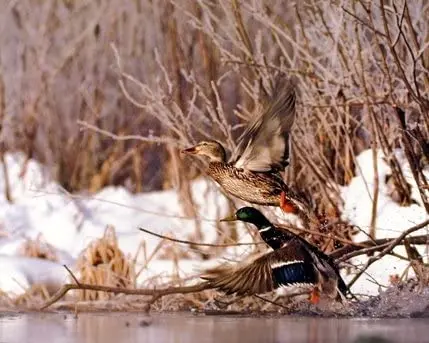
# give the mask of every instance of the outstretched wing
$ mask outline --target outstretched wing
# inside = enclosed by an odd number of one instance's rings
[[[245,266],[236,268],[227,268],[215,269],[207,272],[202,278],[210,281],[212,287],[223,291],[227,294],[248,295],[257,294],[261,294],[272,291],[277,288],[283,286],[288,286],[300,284],[316,284],[318,276],[311,262],[310,256],[304,251],[294,249],[301,246],[300,241],[292,240],[284,247],[269,253],[257,259],[253,262]]]
[[[237,148],[230,160],[236,167],[246,169],[257,172],[265,172],[284,168],[288,164],[289,152],[289,139],[290,131],[295,119],[295,105],[296,97],[294,85],[286,78],[282,77],[277,79],[271,98],[267,102],[262,112],[254,117],[249,123],[246,129],[239,139]]]

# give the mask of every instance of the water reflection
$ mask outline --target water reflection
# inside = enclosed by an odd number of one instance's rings
[[[26,314],[15,316],[0,316],[0,343],[11,343],[35,342],[54,343],[70,343],[74,342],[89,343],[97,342],[112,343],[142,342],[185,343],[243,342],[247,343],[260,342],[273,342],[315,343],[319,342],[344,343],[429,342],[429,321],[424,319],[397,319],[363,320],[285,317],[267,318],[250,318],[219,316],[194,316],[189,314],[157,315],[149,318],[139,314],[128,313],[124,314],[112,313],[102,314],[81,314],[76,318],[71,314]]]

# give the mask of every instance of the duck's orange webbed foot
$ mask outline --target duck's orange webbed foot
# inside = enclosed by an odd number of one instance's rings
[[[280,206],[283,211],[287,213],[296,213],[296,208],[291,202],[287,200],[286,194],[283,190],[281,193],[280,200]]]
[[[312,291],[310,295],[310,302],[314,305],[318,304],[320,300],[320,293],[317,287],[315,287]]]

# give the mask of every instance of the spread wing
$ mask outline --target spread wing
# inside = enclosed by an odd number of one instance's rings
[[[226,268],[214,269],[205,273],[202,278],[210,281],[211,286],[225,292],[227,294],[248,295],[257,294],[261,294],[272,291],[281,286],[287,286],[297,284],[316,284],[318,275],[311,262],[311,258],[305,250],[299,250],[301,243],[293,239],[284,247],[269,253],[242,267],[234,268]],[[294,249],[298,247],[298,250]]]
[[[267,102],[262,112],[254,117],[249,123],[246,129],[239,139],[237,148],[230,160],[236,167],[246,169],[257,172],[265,172],[284,168],[288,164],[289,152],[289,139],[290,131],[295,119],[295,103],[296,99],[295,88],[293,84],[283,77],[276,80],[276,84],[271,97]]]

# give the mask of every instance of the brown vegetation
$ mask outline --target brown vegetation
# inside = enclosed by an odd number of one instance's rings
[[[336,186],[347,183],[353,175],[355,154],[368,147],[382,147],[395,171],[393,178],[403,203],[409,201],[409,193],[398,163],[390,152],[400,143],[402,128],[394,113],[396,108],[403,109],[420,137],[412,146],[419,160],[427,152],[422,143],[427,138],[428,102],[425,96],[428,85],[428,31],[424,13],[429,10],[423,1],[384,1],[369,3],[351,0],[340,7],[336,2],[316,1],[291,2],[273,1],[265,5],[232,0],[206,1],[138,2],[129,0],[118,4],[101,0],[92,3],[47,1],[42,4],[29,0],[2,7],[2,23],[9,28],[2,31],[2,56],[0,97],[4,150],[21,150],[51,166],[54,176],[70,191],[87,190],[95,191],[108,184],[125,184],[134,191],[176,186],[186,193],[185,181],[196,172],[183,167],[176,149],[202,138],[216,138],[231,148],[241,129],[239,125],[260,102],[273,74],[279,70],[297,79],[300,92],[299,118],[295,134],[294,163],[288,174],[289,182],[313,196],[321,211],[335,213],[340,203]],[[139,135],[140,139],[114,139],[82,128],[79,120],[122,137]]]
[[[120,287],[126,289],[135,288],[136,284],[135,268],[134,263],[130,258],[126,257],[119,248],[115,232],[113,227],[108,227],[103,237],[92,242],[88,246],[81,254],[76,264],[76,270],[79,276],[79,283],[98,285],[104,285],[112,287]],[[105,300],[109,298],[109,294],[104,292],[84,291],[80,293],[79,300]]]
[[[36,258],[44,259],[52,261],[58,261],[57,252],[53,246],[45,242],[40,235],[33,240],[28,238],[21,247],[19,251],[20,255],[29,257]]]

